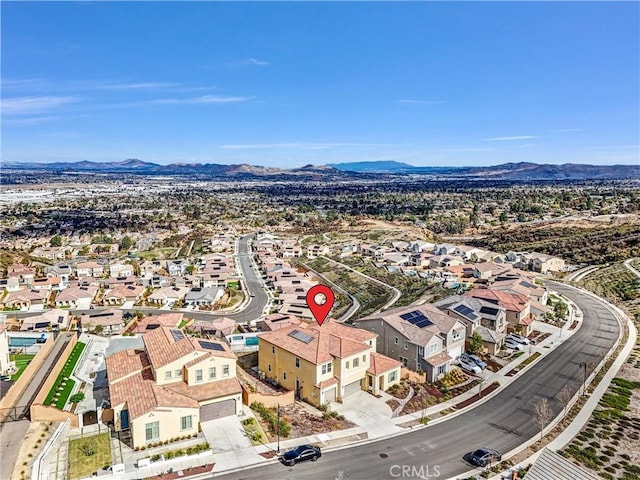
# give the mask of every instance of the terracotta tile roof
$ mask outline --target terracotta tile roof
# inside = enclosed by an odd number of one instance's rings
[[[145,351],[129,349],[120,351],[105,358],[108,378],[110,383],[114,383],[123,378],[135,373],[137,373],[150,366],[149,359]]]
[[[521,294],[478,288],[474,288],[463,295],[483,299],[496,303],[501,306],[510,311],[514,311],[519,312],[525,310],[529,301],[527,297]]]
[[[387,372],[401,366],[401,362],[390,358],[384,355],[380,354],[376,352],[371,352],[370,357],[370,366],[367,370],[367,372],[375,375],[379,375]]]
[[[438,354],[427,358],[426,361],[431,365],[435,367],[442,365],[449,361],[453,360],[453,358],[446,353],[442,352]]]
[[[336,377],[335,377],[330,378],[330,379],[322,381],[314,385],[322,390],[333,385],[337,385],[338,381]]]
[[[257,326],[263,331],[273,331],[278,329],[291,327],[297,325],[301,323],[300,319],[293,315],[287,315],[279,313],[269,315],[264,318],[258,322]]]
[[[104,325],[102,326],[118,325],[123,323],[123,311],[118,309],[107,309],[105,310],[98,310],[91,313],[83,313],[80,318],[83,325],[87,326]]]
[[[96,294],[99,288],[95,286],[89,286],[87,287],[70,287],[65,289],[60,292],[56,298],[56,302],[63,302],[74,301],[85,298],[93,299]]]
[[[141,286],[124,286],[120,285],[113,288],[109,293],[105,294],[103,298],[136,298],[143,293],[145,287]]]
[[[151,411],[159,407],[175,407],[198,408],[200,404],[194,399],[188,397],[177,392],[155,384],[150,370],[144,370],[144,371],[123,379],[115,383],[110,383],[109,387],[111,403],[114,406],[119,405],[126,402],[130,418],[134,419]]]
[[[24,289],[12,292],[9,292],[7,296],[4,300],[4,303],[8,303],[16,301],[41,301],[47,298],[48,292],[35,291]]]
[[[190,398],[200,402],[235,394],[241,393],[242,389],[240,383],[236,377],[220,380],[214,382],[197,385],[188,385],[182,381],[169,384],[162,386],[166,389],[176,393]]]
[[[191,355],[196,351],[203,351],[209,356],[229,358],[236,358],[232,351],[226,343],[208,339],[198,339],[190,337],[178,329],[172,329],[161,326],[158,328],[150,331],[143,336],[144,343],[151,362],[154,368],[159,368],[184,357]],[[210,350],[202,346],[201,342],[217,343],[222,346],[222,350]]]
[[[136,333],[144,333],[159,327],[153,327],[156,325],[172,328],[176,328],[183,318],[183,313],[168,313],[166,314],[155,315],[141,318],[137,324],[135,330]]]
[[[258,338],[285,350],[316,365],[330,361],[334,358],[344,358],[360,352],[368,351],[371,347],[363,342],[378,336],[373,333],[339,324],[334,321],[328,320],[321,326],[314,324],[302,324],[296,326],[259,334]],[[294,330],[310,336],[309,342],[302,341],[290,335]]]

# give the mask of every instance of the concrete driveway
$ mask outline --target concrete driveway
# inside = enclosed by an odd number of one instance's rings
[[[245,435],[245,433],[238,417],[236,415],[208,421],[201,423],[202,430],[208,442],[213,450],[214,454],[227,451],[239,450],[253,447],[250,441]]]
[[[400,427],[397,427],[391,420],[392,412],[391,408],[387,405],[383,399],[379,399],[364,391],[360,391],[347,397],[342,404],[335,402],[330,404],[331,409],[343,415],[347,419],[359,426],[364,428],[369,434],[369,438],[374,438],[395,433],[404,430]]]

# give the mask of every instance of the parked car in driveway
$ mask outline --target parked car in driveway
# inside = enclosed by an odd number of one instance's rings
[[[462,356],[458,358],[458,363],[461,368],[472,373],[476,374],[480,374],[483,370],[471,360],[465,360]]]
[[[465,362],[470,363],[474,363],[480,367],[480,369],[485,370],[483,369],[487,368],[487,364],[478,356],[470,353],[463,353],[459,358],[463,358]]]
[[[298,463],[310,460],[311,461],[315,461],[321,457],[321,448],[310,445],[301,445],[284,453],[281,458],[282,463],[289,466],[293,466]]]
[[[507,348],[515,350],[524,350],[524,345],[520,343],[519,343],[514,340],[510,338],[506,338],[508,339],[505,339],[504,346]]]
[[[476,466],[484,467],[492,463],[501,461],[501,453],[496,450],[487,448],[481,448],[473,452],[472,452],[468,459],[470,463]]]
[[[507,339],[511,338],[512,339],[516,342],[524,345],[528,345],[531,341],[529,339],[521,335],[514,333],[510,333],[512,334],[507,335]]]

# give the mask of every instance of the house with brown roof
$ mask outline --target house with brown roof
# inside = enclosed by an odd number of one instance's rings
[[[4,299],[3,304],[4,308],[17,309],[28,309],[32,306],[46,304],[50,293],[48,290],[35,291],[27,289],[22,289],[15,291],[9,292]]]
[[[216,340],[191,338],[180,330],[161,326],[143,335],[144,349],[134,349],[122,350],[107,357],[106,361],[110,400],[114,415],[115,431],[130,430],[134,448],[148,446],[186,436],[197,435],[199,423],[221,417],[240,414],[241,410],[241,386],[236,377],[236,357],[226,343]]]
[[[76,276],[79,278],[86,277],[90,277],[99,278],[103,276],[104,272],[104,266],[96,262],[92,261],[82,262],[76,265]]]
[[[531,301],[527,296],[516,293],[511,293],[489,289],[481,288],[474,288],[463,295],[484,300],[501,307],[505,309],[507,322],[512,330],[520,330],[523,335],[528,336],[532,331],[532,324],[535,319],[535,317],[531,310]]]
[[[80,316],[80,323],[83,330],[95,330],[98,325],[104,335],[109,335],[118,334],[122,332],[124,328],[123,311],[118,309],[108,309],[104,310],[93,310],[89,313],[85,313]]]
[[[167,313],[149,316],[139,319],[133,331],[138,334],[143,334],[156,329],[162,326],[169,328],[177,328],[183,319],[183,313],[175,312]]]
[[[145,288],[143,286],[135,285],[130,285],[126,286],[122,285],[118,285],[112,289],[103,296],[103,301],[104,305],[121,305],[128,301],[132,301],[135,302],[139,300],[144,292]]]
[[[314,323],[304,323],[259,334],[259,348],[258,353],[259,369],[269,379],[274,380],[287,389],[295,391],[296,397],[317,406],[336,401],[343,401],[358,391],[370,389],[376,393],[380,388],[385,389],[400,381],[400,363],[382,355],[376,355],[376,346],[377,334],[343,324],[329,318],[321,326]]]
[[[447,315],[433,305],[425,305],[400,307],[360,319],[355,323],[358,327],[378,335],[377,352],[398,360],[406,367],[412,370],[426,373],[427,381],[433,382],[441,377],[451,369],[454,360],[463,353],[466,335],[466,325],[457,318]]]
[[[75,287],[70,287],[63,290],[58,294],[55,300],[56,306],[60,308],[69,307],[77,307],[88,308],[93,300],[99,288],[95,286],[73,286]]]

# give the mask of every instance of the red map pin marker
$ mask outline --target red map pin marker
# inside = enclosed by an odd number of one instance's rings
[[[334,304],[335,297],[331,289],[324,285],[315,285],[307,291],[306,300],[307,304],[316,321],[320,326],[324,322]],[[324,302],[320,303],[318,298],[320,295],[324,296]]]

